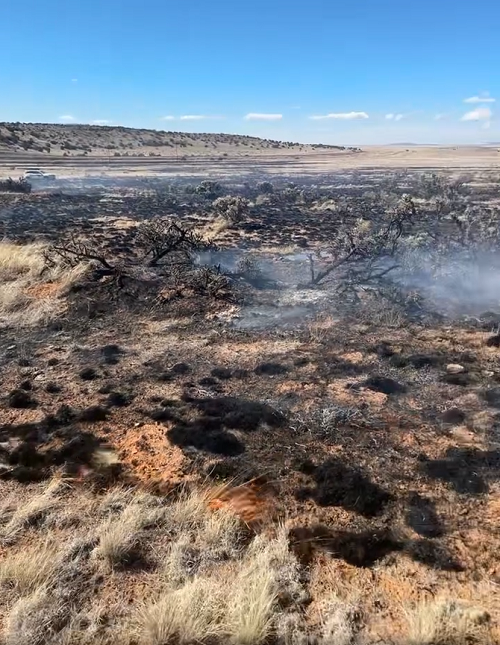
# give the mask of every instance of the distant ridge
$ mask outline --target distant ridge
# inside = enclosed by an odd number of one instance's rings
[[[25,152],[55,156],[138,156],[181,157],[193,155],[204,155],[209,156],[230,154],[244,157],[257,152],[270,152],[285,151],[296,152],[323,149],[343,151],[346,147],[321,144],[302,144],[234,134],[172,132],[148,129],[139,129],[120,126],[71,124],[15,123],[2,122],[0,126],[0,151],[12,153]]]

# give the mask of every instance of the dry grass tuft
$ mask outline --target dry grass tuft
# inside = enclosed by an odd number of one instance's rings
[[[82,263],[73,268],[66,267],[61,264],[47,269],[45,259],[46,244],[34,243],[23,245],[17,245],[3,240],[0,244],[0,322],[8,326],[30,326],[49,321],[64,310],[64,302],[61,298],[72,284],[80,278],[88,269],[88,264]]]
[[[224,617],[225,603],[225,589],[223,581],[214,579],[195,578],[177,590],[168,592],[155,602],[144,607],[138,612],[136,629],[139,641],[145,645],[163,645],[173,642],[181,644],[194,643],[209,643],[216,642],[225,635]]]
[[[160,522],[164,512],[158,505],[156,498],[145,493],[137,493],[133,495],[124,490],[121,493],[123,503],[127,504],[118,519],[110,519],[106,521],[99,532],[99,543],[94,552],[95,556],[104,560],[110,568],[126,564],[134,555],[138,547],[141,532],[146,526],[150,526]],[[104,505],[110,504],[109,498]]]
[[[488,635],[488,625],[490,617],[487,612],[456,601],[443,600],[423,603],[408,615],[409,630],[408,641],[411,645],[466,645],[471,642],[486,644],[491,642]]]
[[[58,506],[58,494],[64,486],[63,482],[59,479],[54,479],[42,493],[33,497],[25,504],[18,507],[12,514],[7,524],[1,529],[0,536],[4,542],[10,544],[15,541],[25,528],[32,526],[44,520],[50,511]]]
[[[263,536],[257,536],[250,545],[243,559],[238,573],[235,578],[229,600],[227,617],[228,629],[235,643],[247,644],[264,642],[270,635],[274,627],[278,598],[293,599],[301,588],[299,581],[299,566],[294,556],[290,553],[286,530],[281,526],[276,537],[270,540]]]
[[[48,589],[42,586],[38,588],[31,594],[18,600],[14,605],[5,623],[4,630],[4,645],[44,645],[55,642],[50,638],[54,632],[54,627],[60,622],[65,620],[67,613],[67,608],[56,599],[52,597]]]
[[[356,606],[347,603],[334,596],[322,602],[321,610],[320,643],[326,645],[333,643],[340,645],[352,645],[355,641],[359,626],[360,620],[360,615]]]
[[[14,554],[8,554],[0,565],[0,584],[9,586],[23,595],[34,591],[43,585],[53,584],[61,561],[61,555],[60,546],[53,542],[45,542],[44,544],[19,551]]]

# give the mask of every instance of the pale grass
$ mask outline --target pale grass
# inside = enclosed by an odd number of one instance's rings
[[[272,633],[278,596],[283,591],[293,592],[297,583],[298,563],[289,550],[287,533],[284,527],[280,527],[275,538],[271,540],[258,535],[251,544],[242,562],[241,567],[234,580],[226,618],[232,642],[243,645],[264,643]]]
[[[209,513],[204,525],[197,537],[206,551],[223,550],[229,551],[233,549],[240,539],[242,526],[240,519],[228,508],[222,508]]]
[[[284,245],[282,246],[262,246],[259,248],[259,252],[265,254],[289,255],[299,252],[299,248],[295,245]]]
[[[316,342],[320,343],[325,341],[331,334],[332,329],[338,326],[338,320],[329,315],[321,315],[307,325],[307,329],[309,336],[309,340],[312,342]]]
[[[104,560],[110,568],[126,563],[137,548],[141,530],[150,525],[159,524],[165,511],[156,504],[156,498],[146,493],[136,493],[131,499],[131,503],[125,507],[121,515],[116,519],[107,520],[99,531],[99,543],[93,552],[95,556]]]
[[[353,645],[355,638],[357,629],[356,625],[358,613],[357,606],[345,602],[335,595],[333,595],[323,601],[319,609],[320,615],[320,643],[326,645],[333,643],[336,645]]]
[[[62,298],[70,287],[87,271],[89,264],[83,262],[72,268],[60,264],[47,269],[44,254],[48,248],[46,244],[37,242],[24,245],[13,244],[8,241],[0,241],[0,322],[8,326],[20,326],[27,327],[47,322],[64,311],[65,304]],[[30,293],[30,288],[45,284],[55,285],[45,294],[41,293],[39,297]]]
[[[224,637],[226,633],[224,622],[226,588],[222,580],[206,578],[195,578],[177,590],[168,592],[161,596],[157,601],[144,606],[139,611],[136,618],[136,631],[141,645],[165,645],[172,642],[183,644],[216,642]]]
[[[220,216],[213,220],[207,225],[202,232],[203,239],[207,242],[214,240],[219,234],[229,229],[230,227],[230,223],[225,217]]]
[[[10,543],[27,527],[43,520],[48,514],[52,510],[58,506],[58,495],[64,487],[62,480],[58,479],[53,479],[42,493],[33,497],[25,504],[18,506],[11,516],[10,520],[0,531],[0,536],[2,540]]]
[[[10,586],[23,595],[33,592],[42,585],[49,585],[54,583],[61,560],[61,553],[60,546],[53,542],[46,542],[6,556],[0,564],[0,584]]]
[[[418,605],[413,611],[407,612],[408,626],[408,643],[412,645],[466,645],[471,642],[488,645],[492,642],[489,637],[488,623],[490,618],[488,612],[461,602],[446,600],[437,600],[429,602],[424,602]]]
[[[216,489],[211,489],[206,487],[189,491],[183,491],[175,501],[167,507],[164,521],[170,525],[177,534],[187,531],[192,531],[199,528],[205,524],[211,513],[208,505],[211,499],[217,496]]]
[[[31,276],[39,276],[43,269],[45,264],[43,254],[47,247],[45,243],[32,243],[24,245],[17,245],[4,240],[0,242],[0,279],[1,281],[18,279],[20,275]]]
[[[47,588],[40,586],[29,595],[21,598],[14,604],[5,622],[3,633],[5,645],[46,645],[53,633],[53,625],[59,614],[65,614],[65,608],[52,596]]]

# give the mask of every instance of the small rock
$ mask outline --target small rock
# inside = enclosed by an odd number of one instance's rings
[[[451,363],[453,364],[449,364],[446,366],[446,370],[448,374],[458,374],[462,373],[466,370],[465,369],[462,365],[458,364],[455,364]]]
[[[493,377],[495,373],[496,372],[494,372],[490,370],[483,370],[482,373],[482,375],[488,378]]]

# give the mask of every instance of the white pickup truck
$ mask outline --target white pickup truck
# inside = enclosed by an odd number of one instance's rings
[[[56,179],[56,175],[47,173],[37,168],[27,168],[24,173],[24,179],[30,181],[35,180],[45,180],[52,181]]]

